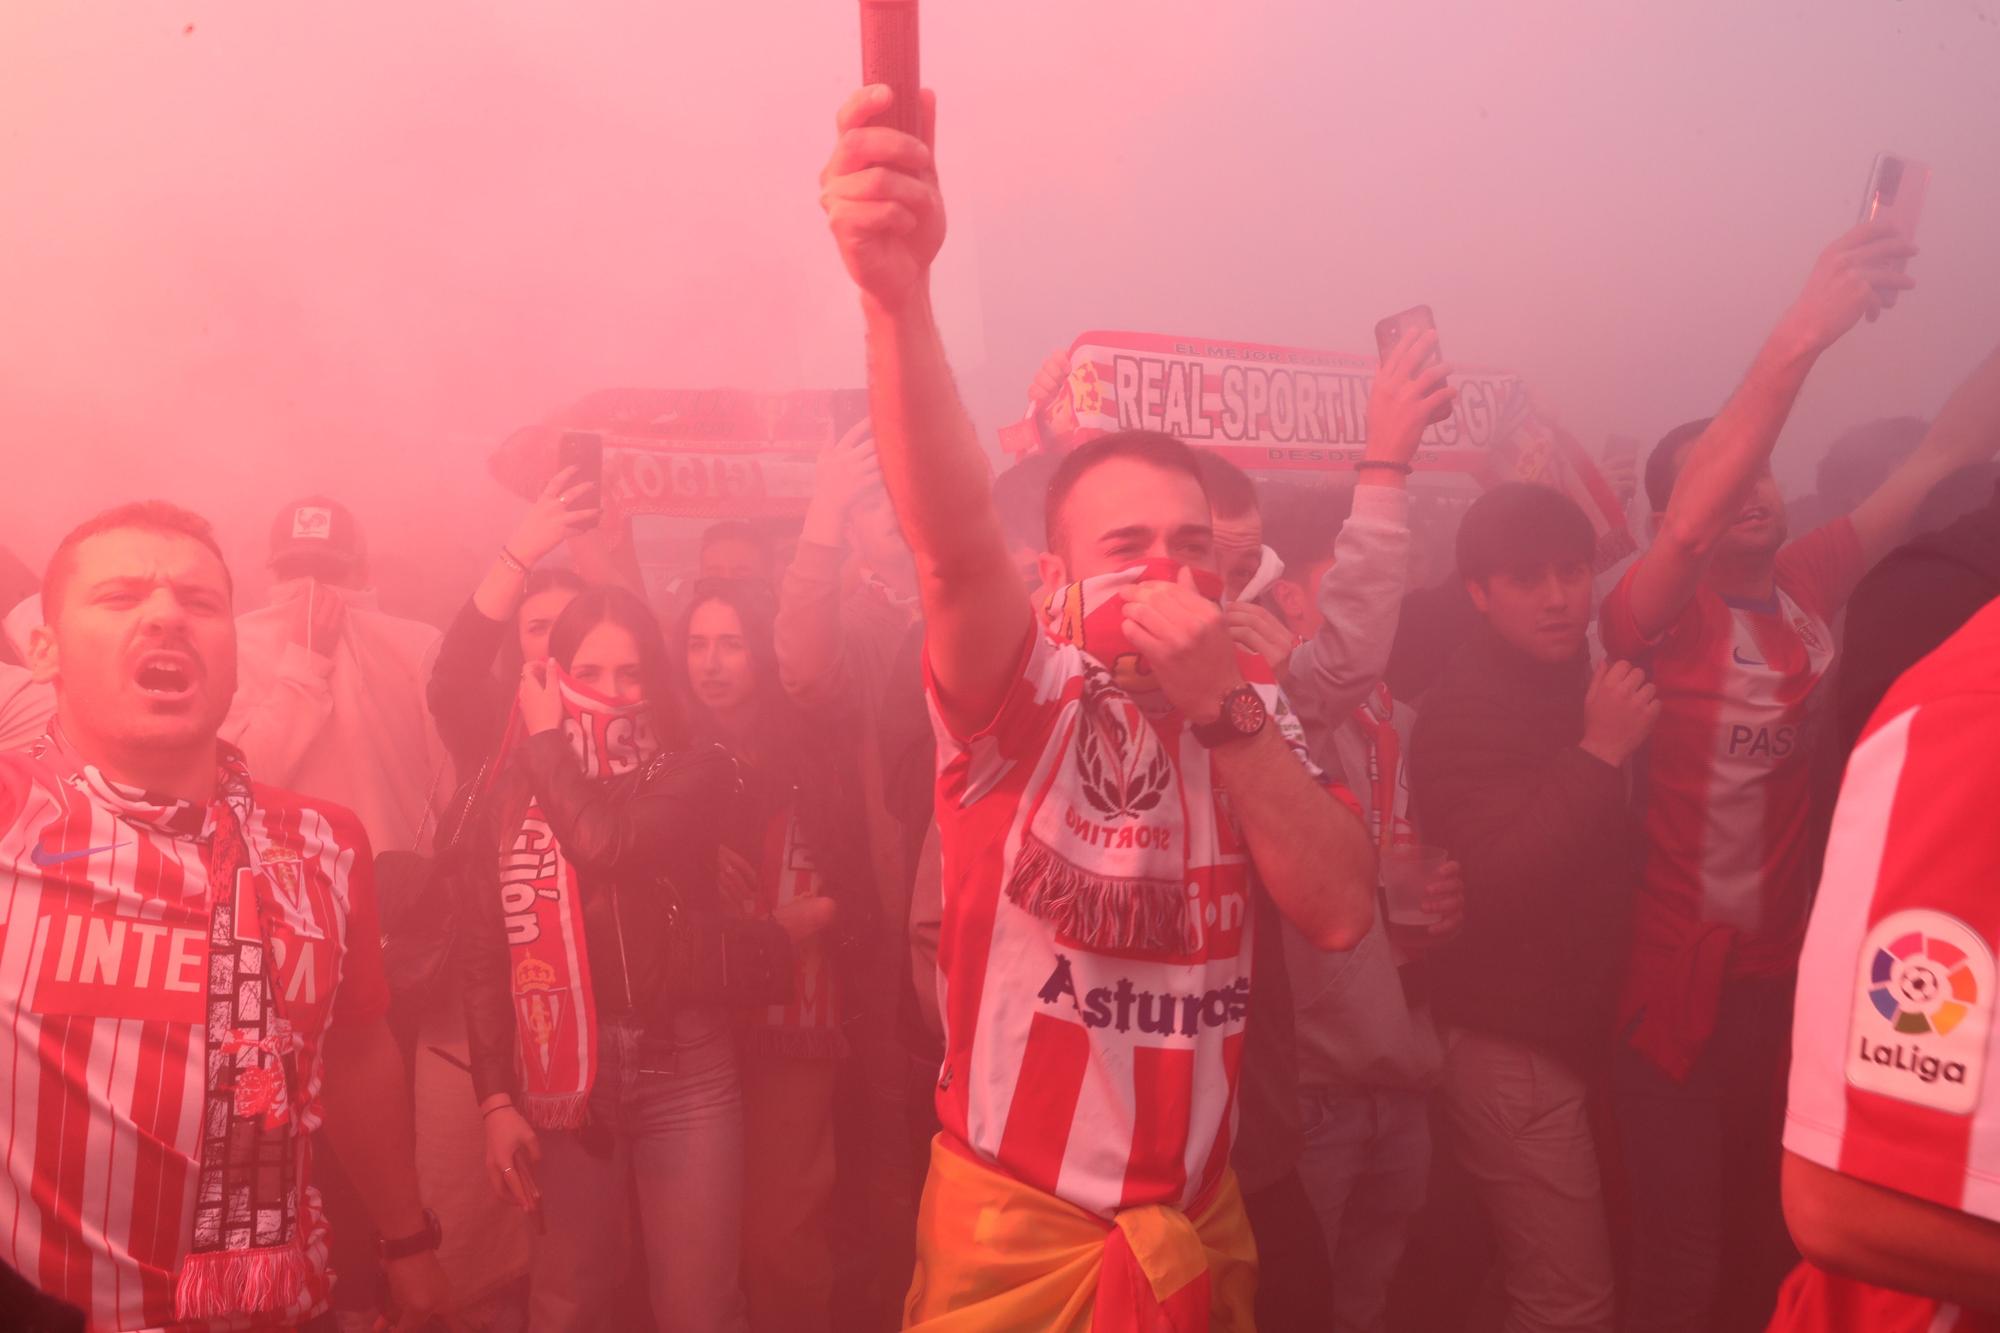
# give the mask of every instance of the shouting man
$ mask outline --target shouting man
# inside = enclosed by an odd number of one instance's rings
[[[1259,658],[1236,651],[1220,606],[1210,507],[1188,447],[1169,436],[1136,432],[1107,437],[1070,453],[1048,483],[1048,548],[1039,562],[1052,613],[1045,633],[1007,548],[981,447],[955,390],[930,306],[929,269],[944,237],[944,212],[928,142],[870,122],[887,110],[889,91],[872,86],[846,104],[821,194],[845,265],[862,293],[880,471],[915,556],[926,631],[927,686],[941,753],[937,800],[944,871],[940,952],[947,1049],[938,1082],[939,1134],[919,1219],[917,1270],[904,1312],[908,1326],[1074,1329],[1155,1326],[1249,1328],[1255,1257],[1229,1161],[1243,1035],[1253,1003],[1251,897],[1261,890],[1319,948],[1352,948],[1372,923],[1373,855],[1363,826],[1320,784],[1291,743],[1298,729]]]
[[[323,1122],[381,1231],[392,1296],[409,1331],[427,1322],[444,1301],[435,1222],[418,1202],[402,1065],[389,1033],[367,840],[347,810],[253,784],[240,754],[216,739],[237,682],[231,580],[206,521],[164,503],[146,503],[108,511],[69,534],[50,559],[42,593],[47,624],[33,633],[34,672],[57,690],[52,735],[30,752],[0,756],[0,921],[0,1065],[13,1071],[6,1168],[0,1175],[0,1257],[48,1293],[85,1309],[94,1330],[286,1328],[316,1317],[329,1296],[328,1233],[310,1177],[309,1137]]]

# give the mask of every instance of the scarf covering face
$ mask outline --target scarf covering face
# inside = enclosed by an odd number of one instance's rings
[[[303,1146],[295,1090],[301,1081],[296,1058],[304,1043],[280,1012],[274,997],[265,924],[270,879],[254,873],[257,860],[243,833],[253,805],[250,779],[240,751],[219,745],[215,795],[206,805],[164,797],[114,782],[70,750],[58,731],[50,737],[48,753],[94,801],[124,820],[195,844],[206,874],[209,917],[203,1067],[204,1085],[190,1249],[176,1278],[176,1320],[186,1321],[293,1317],[305,1305],[316,1270],[300,1228],[299,1203],[303,1186]]]
[[[1016,906],[1055,925],[1066,937],[1097,950],[1179,956],[1198,950],[1185,876],[1189,802],[1213,799],[1210,790],[1183,790],[1181,756],[1195,744],[1124,628],[1123,603],[1139,582],[1178,580],[1178,562],[1154,560],[1064,586],[1051,596],[1046,607],[1050,635],[1081,648],[1086,657],[1083,693],[1073,722],[1051,740],[1067,750],[1031,815],[1007,894]],[[1269,665],[1257,654],[1238,650],[1239,670],[1262,698],[1270,718],[1298,749],[1303,742],[1296,719],[1282,700]],[[1219,601],[1222,586],[1215,574],[1195,570],[1196,591]]]
[[[575,867],[566,859],[537,799],[532,796],[519,826],[500,852],[499,891],[507,934],[524,1118],[539,1129],[576,1129],[584,1123],[596,1068],[596,1019],[582,904]],[[638,770],[658,752],[648,704],[626,705],[594,693],[554,666],[565,715],[563,729],[586,777],[603,780]],[[502,747],[501,764],[521,730],[518,706]]]

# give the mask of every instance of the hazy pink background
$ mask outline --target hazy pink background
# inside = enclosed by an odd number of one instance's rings
[[[816,208],[816,172],[858,63],[853,6],[843,0],[430,0],[408,2],[9,0],[0,7],[0,344],[1,540],[35,562],[70,523],[105,503],[159,493],[211,512],[250,579],[272,508],[293,493],[325,487],[354,504],[383,560],[441,561],[454,599],[514,509],[483,472],[484,453],[504,432],[584,390],[611,385],[784,387],[859,383],[858,321]],[[941,152],[955,228],[940,286],[956,362],[983,426],[1014,413],[1038,359],[1085,327],[1128,327],[1367,350],[1375,318],[1422,299],[1435,307],[1448,355],[1520,369],[1592,446],[1608,430],[1651,434],[1717,405],[1824,242],[1852,220],[1872,154],[1893,147],[1935,166],[1915,298],[1835,351],[1818,372],[1780,453],[1780,469],[1804,478],[1831,432],[1865,415],[1930,410],[2000,331],[2000,4],[1992,0],[1698,0],[1647,4],[1120,0],[931,0],[926,12],[926,80],[941,91]]]

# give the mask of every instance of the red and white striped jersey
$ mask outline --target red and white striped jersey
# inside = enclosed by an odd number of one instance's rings
[[[1804,731],[1810,702],[1836,651],[1831,623],[1863,570],[1861,548],[1850,521],[1843,517],[1784,547],[1777,556],[1775,596],[1766,604],[1727,600],[1706,586],[1699,588],[1678,620],[1654,638],[1641,633],[1630,608],[1631,572],[1604,601],[1599,627],[1607,654],[1645,667],[1660,693],[1663,713],[1639,762],[1637,789],[1646,839],[1635,925],[1642,969],[1647,950],[1670,949],[1694,930],[1719,926],[1738,932],[1729,967],[1735,975],[1784,975],[1793,966],[1804,924],[1809,885],[1803,882],[1810,775]]]
[[[936,1100],[946,1142],[1044,1191],[1106,1218],[1125,1208],[1156,1204],[1185,1209],[1219,1179],[1228,1164],[1245,1027],[1252,1001],[1252,866],[1211,775],[1210,757],[1177,720],[1149,723],[1172,764],[1179,869],[1192,907],[1186,948],[1174,955],[1094,951],[1014,903],[1004,891],[1022,854],[1024,835],[1045,801],[1067,804],[1059,813],[1079,840],[1104,845],[1153,833],[1142,820],[1119,820],[1070,800],[1059,770],[1072,763],[1071,735],[1078,725],[1087,660],[1080,648],[1031,633],[1018,676],[993,722],[975,736],[955,738],[931,699],[940,763],[937,804],[942,860],[943,917],[938,960],[947,1049]],[[1295,715],[1273,716],[1302,747]]]
[[[1901,679],[1880,705],[1847,768],[1800,966],[1784,1146],[1831,1170],[1986,1220],[2000,1222],[2000,1061],[1995,956],[2000,947],[2000,821],[1992,816],[1993,795],[2000,790],[2000,603],[1995,603]],[[1794,1277],[1785,1307],[1800,1313],[1777,1328],[1869,1331],[2000,1330],[2000,1319],[1965,1316],[1932,1300],[1841,1282],[1806,1267]]]
[[[208,969],[208,885],[197,842],[120,816],[37,750],[0,756],[0,1151],[0,1257],[43,1290],[86,1310],[92,1331],[152,1329],[172,1324],[176,1273],[190,1243],[203,1094],[201,1027]],[[378,1020],[387,1004],[366,837],[350,813],[258,786],[244,833],[254,866],[280,910],[266,917],[276,1004],[305,1042],[298,1061],[300,1125],[308,1132],[318,1124],[323,1038],[329,1026]],[[310,1318],[327,1296],[326,1227],[301,1160],[301,1229],[320,1274],[298,1319]],[[215,1331],[239,1326],[221,1321],[192,1328]]]

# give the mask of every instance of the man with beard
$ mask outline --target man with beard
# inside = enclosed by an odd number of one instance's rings
[[[1658,536],[1605,601],[1601,628],[1606,651],[1644,666],[1659,689],[1663,713],[1640,770],[1645,848],[1632,952],[1620,1000],[1621,1049],[1613,1072],[1635,1203],[1629,1327],[1639,1330],[1761,1328],[1792,1257],[1779,1213],[1778,1140],[1793,988],[1809,892],[1809,709],[1834,657],[1833,622],[1861,574],[1896,543],[1936,482],[2000,449],[1991,418],[1960,392],[1906,461],[1857,509],[1792,542],[1769,458],[1792,406],[1819,357],[1865,317],[1874,319],[1913,283],[1903,266],[1915,250],[1889,226],[1866,223],[1833,242],[1718,416],[1675,429],[1654,449],[1645,472]]]
[[[0,1258],[48,1293],[87,1310],[93,1329],[292,1327],[318,1316],[329,1298],[328,1233],[311,1180],[310,1134],[323,1123],[379,1228],[399,1329],[417,1329],[444,1304],[435,1223],[418,1201],[402,1065],[388,1030],[367,839],[347,810],[252,783],[240,753],[216,738],[237,682],[231,581],[206,521],[164,503],[112,509],[70,533],[51,557],[42,593],[47,623],[32,635],[33,671],[57,690],[57,724],[33,751],[0,757],[0,918],[7,921],[0,971],[0,1064],[14,1070],[7,1167],[0,1180]]]

